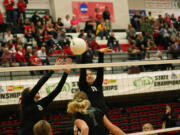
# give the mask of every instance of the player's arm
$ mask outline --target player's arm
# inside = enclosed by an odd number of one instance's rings
[[[99,69],[98,67],[97,76],[95,82],[97,84],[102,85],[104,78],[104,69],[105,68],[101,67]],[[99,49],[99,53],[98,51],[99,55],[98,63],[104,63],[104,53],[109,52],[113,51],[112,50],[108,48],[101,48],[103,49]]]
[[[125,135],[125,133],[118,127],[113,124],[112,123],[106,116],[105,114],[103,118],[104,124],[110,131],[111,131],[113,135]]]
[[[81,131],[81,135],[88,135],[89,131],[89,128],[85,121],[80,119],[76,119],[74,122],[75,126],[77,126]]]

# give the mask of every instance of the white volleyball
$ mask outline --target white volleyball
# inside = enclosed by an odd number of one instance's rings
[[[73,52],[74,55],[80,55],[84,53],[87,49],[87,47],[86,43],[83,39],[79,38],[73,38],[71,41],[70,47],[72,52]]]

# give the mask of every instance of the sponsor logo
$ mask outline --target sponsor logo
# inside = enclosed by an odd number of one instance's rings
[[[6,91],[20,91],[24,90],[24,85],[8,85],[10,86],[6,86]]]
[[[149,86],[149,87],[153,86],[154,80],[152,77],[148,76],[144,77],[142,77],[138,79],[136,79],[133,83],[133,84],[136,88],[145,87]]]
[[[117,82],[117,80],[115,79],[105,79],[103,83],[104,83],[104,85],[112,84],[116,84]]]
[[[55,89],[58,83],[57,83],[50,85],[46,87],[46,90],[47,94],[50,94],[52,90],[53,91]],[[67,94],[70,90],[70,84],[67,82],[66,82],[63,87],[61,92],[67,92]]]
[[[172,72],[171,77],[172,80],[174,80],[178,79],[178,75],[177,77],[176,73]]]

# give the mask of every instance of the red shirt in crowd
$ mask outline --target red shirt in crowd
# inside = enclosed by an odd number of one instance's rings
[[[92,41],[89,43],[89,48],[93,49],[91,50],[96,50],[100,48],[100,46],[96,43],[98,42]]]
[[[23,2],[18,2],[18,11],[21,12],[25,12],[26,8],[26,4]]]
[[[25,56],[24,52],[17,51],[16,54],[16,61],[20,63],[25,63],[26,62],[25,57]]]
[[[32,66],[37,65],[38,66],[39,65],[40,66],[41,65],[41,61],[40,57],[36,57],[32,56],[33,57],[30,57],[29,61],[31,62]]]
[[[14,4],[14,0],[4,0],[4,5],[6,10],[15,10],[13,8]]]
[[[1,12],[0,14],[0,24],[3,24],[4,22],[3,14]]]

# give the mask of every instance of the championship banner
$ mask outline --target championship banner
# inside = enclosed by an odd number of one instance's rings
[[[80,22],[86,22],[91,15],[94,19],[95,15],[95,9],[98,8],[99,8],[99,11],[102,15],[104,11],[105,10],[105,6],[108,6],[111,16],[111,21],[113,22],[115,21],[114,14],[114,10],[113,3],[111,2],[87,2],[83,1],[85,2],[78,1],[80,2],[76,1],[73,1],[72,3],[72,7],[73,13],[79,21]]]
[[[107,96],[112,96],[125,95],[136,94],[154,92],[176,90],[180,89],[180,70],[176,71],[170,71],[148,72],[137,74],[126,74],[106,75],[104,76],[103,89],[104,95]],[[18,104],[19,100],[19,98],[23,89],[27,87],[32,87],[37,83],[38,79],[35,79],[31,80],[27,80],[5,81],[0,81],[0,105],[17,104]],[[68,78],[62,90],[55,100],[58,101],[64,100],[68,100],[72,99],[74,93],[78,90],[78,81],[79,77],[68,77]],[[41,97],[44,97],[54,90],[58,83],[60,79],[61,78],[50,78],[44,85],[41,89],[40,92]]]

